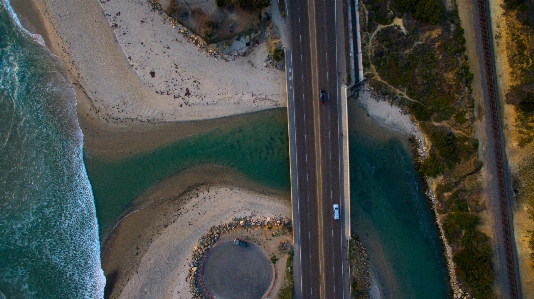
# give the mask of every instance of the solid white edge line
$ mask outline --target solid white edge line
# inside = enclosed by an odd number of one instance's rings
[[[293,113],[294,115],[293,119],[294,129],[294,133],[295,139],[294,137],[295,145],[295,159],[296,181],[296,191],[297,197],[298,199],[298,190],[299,186],[298,173],[298,152],[296,148],[297,147],[296,140],[296,113],[295,109],[293,109]],[[302,249],[300,245],[298,248],[298,254],[299,264],[302,265]],[[303,284],[302,273],[302,267],[300,267],[301,274],[300,275],[300,289],[302,293]],[[300,220],[300,200],[297,199],[297,210],[298,216]],[[293,106],[295,106],[294,88],[292,88],[292,94]],[[298,233],[299,239],[301,235],[301,227],[299,223],[298,226]],[[292,51],[290,57],[290,63],[292,67]],[[286,4],[286,12],[287,10],[288,4],[287,6]],[[300,239],[299,240],[299,245],[300,243]]]

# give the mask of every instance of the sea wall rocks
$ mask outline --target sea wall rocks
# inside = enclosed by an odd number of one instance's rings
[[[190,289],[194,299],[199,299],[210,298],[202,284],[201,273],[203,263],[214,245],[220,240],[222,236],[236,229],[246,229],[271,228],[275,230],[280,229],[292,230],[292,223],[290,219],[281,216],[269,217],[263,217],[250,216],[244,217],[234,218],[231,222],[211,227],[206,234],[199,238],[198,243],[193,249],[193,252],[189,263],[190,267],[188,276],[186,280],[190,285]]]

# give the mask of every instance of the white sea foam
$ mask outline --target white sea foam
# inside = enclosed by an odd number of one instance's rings
[[[42,264],[46,267],[54,263],[69,280],[57,283],[77,287],[69,291],[76,294],[75,298],[103,298],[105,278],[101,265],[96,214],[92,190],[83,161],[83,135],[77,120],[75,91],[56,68],[40,78],[42,85],[30,86],[31,82],[16,82],[19,72],[31,71],[29,65],[19,67],[17,59],[19,53],[11,53],[10,62],[1,64],[0,101],[9,99],[1,95],[8,93],[14,106],[29,90],[42,89],[40,93],[32,95],[35,99],[24,99],[20,111],[13,108],[13,113],[17,118],[0,148],[2,155],[14,156],[15,161],[24,161],[23,165],[0,160],[0,186],[10,186],[8,190],[0,190],[0,206],[3,216],[0,220],[0,230],[9,241],[0,245],[1,249],[12,250],[6,254],[15,254],[17,248],[28,250],[30,258],[23,256],[18,260],[1,265],[0,281],[12,286],[21,297],[31,297],[36,284],[41,282],[30,280],[30,273]],[[42,37],[23,28],[18,17],[7,0],[0,0],[0,5],[5,7],[17,27],[45,50],[49,57],[56,58],[46,47]],[[58,290],[58,294],[49,294],[55,297],[70,293]],[[6,290],[0,290],[0,299],[4,298]],[[41,256],[33,256],[30,252],[39,252]],[[12,130],[15,137],[11,138]]]
[[[13,9],[10,3],[10,0],[1,0],[5,5],[11,16],[20,29],[30,36],[34,41],[38,43],[44,47],[46,47],[45,44],[44,38],[40,35],[38,34],[32,33],[22,26],[20,20],[18,16]]]

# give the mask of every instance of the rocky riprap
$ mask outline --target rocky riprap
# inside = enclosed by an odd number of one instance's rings
[[[211,298],[205,289],[202,282],[201,275],[202,265],[213,246],[216,243],[220,240],[221,236],[230,232],[236,229],[254,229],[258,228],[281,229],[285,229],[291,231],[292,227],[292,223],[290,219],[281,216],[269,217],[258,217],[251,216],[247,217],[241,217],[232,219],[229,223],[227,223],[211,227],[206,234],[199,238],[198,244],[194,246],[192,256],[189,263],[190,267],[186,280],[190,285],[190,289],[194,299],[200,299]]]
[[[286,70],[285,69],[285,63],[284,59],[277,61],[274,60],[272,55],[270,54],[269,53],[267,57],[264,61],[264,67],[268,68],[272,68],[282,71]]]
[[[349,242],[349,254],[350,260],[352,295],[356,298],[369,298],[369,292],[371,284],[370,279],[369,262],[368,253],[364,245],[359,239],[357,235],[352,234],[351,239]]]

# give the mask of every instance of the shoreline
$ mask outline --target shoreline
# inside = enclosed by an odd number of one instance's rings
[[[244,115],[208,121],[194,122],[167,122],[163,120],[157,123],[145,118],[140,120],[126,118],[120,121],[107,114],[107,108],[98,106],[92,98],[87,95],[92,93],[82,86],[84,80],[90,80],[80,75],[77,66],[67,64],[66,68],[69,72],[69,78],[73,78],[74,84],[78,100],[78,112],[80,125],[84,133],[84,142],[86,149],[111,157],[118,157],[148,150],[168,142],[207,130],[229,121],[239,121]],[[413,124],[407,125],[406,120],[410,121],[409,115],[403,114],[399,108],[383,101],[376,101],[376,105],[368,100],[366,108],[374,122],[394,131],[408,136],[413,133]],[[158,206],[177,209],[182,208],[184,204],[176,192],[161,193],[159,199],[161,203],[148,204],[144,209],[127,215],[122,220],[108,237],[114,234],[121,235],[118,239],[127,237],[120,233],[122,227],[128,227],[133,220],[141,217],[148,221],[152,214],[157,212],[154,206]],[[63,43],[56,31],[52,28],[51,21],[45,19],[42,26],[50,31],[44,37],[50,50],[65,61],[71,61],[69,52],[62,47]],[[155,241],[150,238],[164,238],[159,234],[168,230],[163,223],[158,232],[150,234],[145,241],[146,253]],[[105,151],[117,142],[118,137],[123,148],[112,153]],[[46,6],[46,0],[32,0],[38,10]],[[144,194],[133,202],[135,203],[148,202]],[[149,146],[139,146],[140,140],[144,142],[148,139]],[[144,193],[152,192],[156,195],[157,186]],[[124,251],[120,251],[117,256],[129,255]],[[123,63],[125,59],[123,51],[119,51],[121,54]],[[204,182],[196,185],[192,182],[193,189],[199,184],[204,187]],[[122,278],[116,277],[114,284],[119,282]],[[165,219],[158,219],[153,221],[165,222]],[[123,71],[133,73],[132,68]],[[101,252],[103,256],[110,253],[104,253],[104,247]],[[24,3],[22,0],[14,0],[14,2]],[[142,280],[142,276],[136,276],[140,279],[135,284]],[[143,85],[142,81],[135,84]],[[141,226],[143,222],[134,225]],[[103,243],[109,241],[106,237]],[[194,176],[190,172],[188,177]],[[148,267],[151,262],[146,261]],[[149,275],[145,273],[145,280]],[[403,128],[398,132],[398,127]],[[183,197],[187,194],[180,193]],[[152,93],[144,93],[148,95]]]
[[[349,115],[358,116],[353,118],[352,122],[358,124],[351,127],[357,127],[359,132],[363,134],[371,134],[378,140],[387,140],[391,138],[398,138],[402,143],[409,155],[413,155],[412,146],[409,141],[410,136],[415,136],[418,138],[423,135],[408,114],[403,113],[399,107],[392,105],[387,101],[375,98],[368,86],[362,86],[352,109],[349,109]],[[369,298],[374,299],[389,298],[395,294],[399,293],[399,286],[392,268],[390,264],[382,262],[386,260],[385,253],[380,242],[372,239],[365,235],[359,235],[359,240],[366,244],[366,248],[368,253],[370,281]],[[381,132],[377,131],[370,131],[370,124],[377,125],[386,129]]]
[[[374,94],[366,82],[361,88],[360,94],[358,97],[358,102],[367,113],[370,118],[377,124],[382,127],[409,137],[409,136],[413,136],[419,140],[423,141],[425,140],[425,136],[414,121],[412,121],[410,114],[405,112],[399,107],[384,100],[378,99]]]
[[[102,251],[102,263],[104,270],[112,282],[106,289],[107,294],[115,294],[114,298],[139,297],[142,293],[142,285],[150,285],[159,290],[165,290],[166,298],[179,296],[183,292],[189,293],[189,284],[186,280],[190,266],[188,260],[192,254],[199,237],[203,235],[213,226],[230,222],[233,217],[242,216],[274,216],[279,215],[289,217],[291,213],[289,195],[277,193],[245,180],[238,173],[230,173],[222,167],[206,167],[186,171],[167,180],[150,189],[134,201],[130,209],[103,242]],[[151,273],[159,273],[157,281]],[[175,240],[182,240],[178,244]]]
[[[13,6],[19,15],[31,20],[32,26],[45,39],[47,47],[63,61],[79,97],[80,115],[90,114],[92,120],[111,124],[116,127],[137,127],[145,124],[212,119],[285,106],[285,73],[259,65],[258,60],[263,61],[267,53],[262,47],[256,47],[249,56],[237,58],[233,61],[225,62],[207,56],[175,29],[162,13],[152,11],[148,2],[141,0],[131,0],[100,5],[97,1],[78,3],[71,1],[61,4],[48,0],[32,0],[33,7],[29,8],[19,0],[15,0]],[[156,87],[170,80],[180,80],[184,82],[174,84],[175,93],[162,93]],[[122,19],[107,20],[105,16],[111,13],[118,14]],[[137,45],[127,39],[130,35],[144,41]],[[149,69],[156,74],[152,79],[143,72]],[[142,71],[138,64],[142,64],[146,67]],[[37,13],[41,17],[32,18]],[[122,30],[120,35],[115,30]],[[221,88],[228,91],[221,93]]]
[[[169,97],[157,94],[144,84],[132,68],[116,38],[116,34],[105,17],[103,9],[98,2],[92,1],[82,4],[69,2],[62,7],[53,1],[45,0],[11,0],[11,4],[25,27],[42,36],[50,52],[59,58],[63,75],[72,81],[72,86],[76,92],[78,119],[84,135],[84,147],[89,150],[113,158],[143,152],[164,144],[189,136],[207,131],[223,124],[238,121],[249,114],[285,106],[285,99],[280,98],[271,104],[260,105],[257,100],[243,101],[230,105],[224,102],[193,106],[183,115],[193,115],[193,117],[166,116],[162,118],[162,114],[172,110],[169,105],[180,106],[174,100],[169,102]],[[235,62],[225,63],[203,55],[195,45],[183,40],[177,34],[176,51],[183,50],[193,56],[179,59],[196,62],[195,66],[201,69],[211,69],[210,64],[215,63],[221,64],[220,68],[226,71],[231,63],[234,69],[244,68],[250,70],[246,75],[251,80],[261,81],[261,66],[253,67],[247,62],[248,57],[238,57]],[[174,30],[169,22],[164,19],[157,20],[156,16],[164,18],[154,12],[154,27],[170,31]],[[81,19],[75,24],[82,24],[86,20],[91,26],[78,26],[75,31],[67,25],[77,16]],[[84,57],[92,57],[91,50],[96,52],[104,63],[96,65]],[[94,45],[84,50],[84,43],[94,44],[85,39],[92,36],[95,40]],[[284,84],[284,88],[280,88],[285,95],[285,73],[278,71]],[[85,38],[72,33],[74,31],[83,32],[89,36]],[[230,79],[240,82],[233,74],[225,74]],[[264,89],[277,88],[267,84],[261,82]],[[129,108],[131,114],[137,109],[136,115],[124,115]],[[142,6],[140,11],[133,11],[139,14],[147,13]],[[116,82],[110,87],[105,81]],[[249,89],[256,88],[250,84]]]
[[[189,295],[189,287],[185,280],[188,270],[182,266],[188,265],[187,259],[199,237],[215,224],[223,223],[236,215],[236,211],[246,216],[253,214],[260,216],[279,215],[292,216],[287,194],[277,193],[251,182],[239,175],[222,168],[199,167],[187,170],[149,189],[134,201],[111,232],[101,241],[101,253],[102,265],[108,281],[105,294],[111,291],[116,295],[128,286],[124,293],[141,292],[134,288],[151,279],[150,271],[167,271],[167,279],[183,283],[183,290],[179,288],[166,289],[176,295],[184,290]],[[113,159],[147,151],[161,145],[223,126],[230,126],[251,120],[261,113],[280,105],[265,106],[261,109],[224,110],[227,115],[215,115],[216,119],[189,121],[161,121],[157,123],[146,118],[117,121],[95,102],[94,93],[86,86],[92,78],[78,65],[80,57],[75,57],[77,49],[71,36],[66,38],[62,32],[68,22],[68,7],[77,6],[75,12],[84,15],[86,19],[93,15],[104,30],[102,39],[107,39],[113,46],[111,56],[124,63],[124,56],[115,43],[113,32],[96,1],[82,4],[69,2],[59,9],[58,4],[45,0],[33,0],[29,3],[21,0],[14,0],[13,6],[25,26],[43,36],[47,47],[59,60],[65,77],[72,81],[76,92],[79,123],[84,135],[84,149],[98,155]],[[209,217],[204,221],[188,222],[184,215],[190,215],[192,220],[203,210],[205,214],[211,209],[222,215]],[[147,260],[160,260],[163,255],[167,256],[166,262],[172,260],[179,263],[170,272],[167,262],[160,268],[156,262],[143,263]],[[140,85],[130,68],[119,69],[135,84]],[[160,249],[156,248],[176,243],[176,239],[180,240],[181,252],[174,252],[172,248]],[[212,200],[207,207],[205,202],[199,202],[202,198]],[[186,227],[190,234],[179,236]],[[53,16],[50,12],[50,6],[57,10]],[[149,284],[163,286],[157,280]],[[212,58],[202,58],[212,64]],[[82,45],[88,41],[81,41],[77,40]],[[146,92],[142,96],[150,97]],[[128,83],[123,88],[129,89]],[[241,207],[250,206],[249,210]],[[81,20],[75,24],[86,22]],[[105,90],[110,87],[101,87]]]
[[[411,117],[409,113],[404,113],[400,107],[393,105],[387,101],[373,95],[373,92],[366,86],[362,86],[363,95],[358,95],[358,105],[364,110],[374,123],[404,136],[411,136],[415,137],[415,145],[416,149],[410,148],[409,150],[414,154],[413,158],[415,163],[419,159],[425,158],[428,153],[428,143],[426,135],[420,130],[419,126]],[[437,202],[434,195],[436,185],[433,179],[421,177],[424,182],[427,186],[425,196],[429,204],[433,219],[437,229],[440,241],[443,247],[443,256],[445,260],[448,274],[449,288],[454,298],[462,298],[465,294],[458,282],[455,266],[452,257],[452,250],[445,237],[443,229],[443,224],[437,211]],[[371,298],[376,299],[380,299],[382,294],[390,294],[391,288],[385,288],[385,280],[393,281],[391,276],[385,275],[384,269],[378,265],[371,265],[370,268],[372,285],[370,291]],[[387,278],[381,277],[378,272],[382,272]]]

